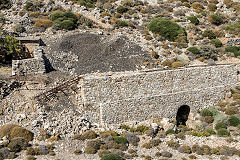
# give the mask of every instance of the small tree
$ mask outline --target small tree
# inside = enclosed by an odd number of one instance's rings
[[[155,18],[151,20],[151,21],[147,26],[148,29],[154,33],[156,33],[171,41],[173,41],[177,40],[178,35],[181,34],[186,35],[186,33],[184,29],[175,22],[172,21],[167,19],[161,18]]]

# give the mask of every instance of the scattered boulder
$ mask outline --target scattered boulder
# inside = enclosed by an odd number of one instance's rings
[[[124,136],[130,144],[135,145],[133,146],[137,146],[139,141],[140,141],[140,138],[138,137],[133,133],[129,132],[125,132],[124,135]]]

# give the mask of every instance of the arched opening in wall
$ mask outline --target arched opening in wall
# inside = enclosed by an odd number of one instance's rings
[[[183,105],[178,109],[176,118],[177,124],[177,126],[182,125],[186,125],[186,120],[187,122],[190,111],[190,107],[187,105]]]

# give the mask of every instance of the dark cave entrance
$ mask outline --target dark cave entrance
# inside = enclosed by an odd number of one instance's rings
[[[178,109],[176,118],[177,124],[177,126],[182,125],[186,125],[186,120],[187,122],[190,111],[190,107],[187,105],[183,105]]]

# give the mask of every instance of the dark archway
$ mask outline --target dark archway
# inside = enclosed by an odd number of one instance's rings
[[[177,126],[182,125],[186,125],[186,120],[187,122],[190,111],[190,107],[187,105],[183,105],[178,109],[176,118],[177,124]]]

